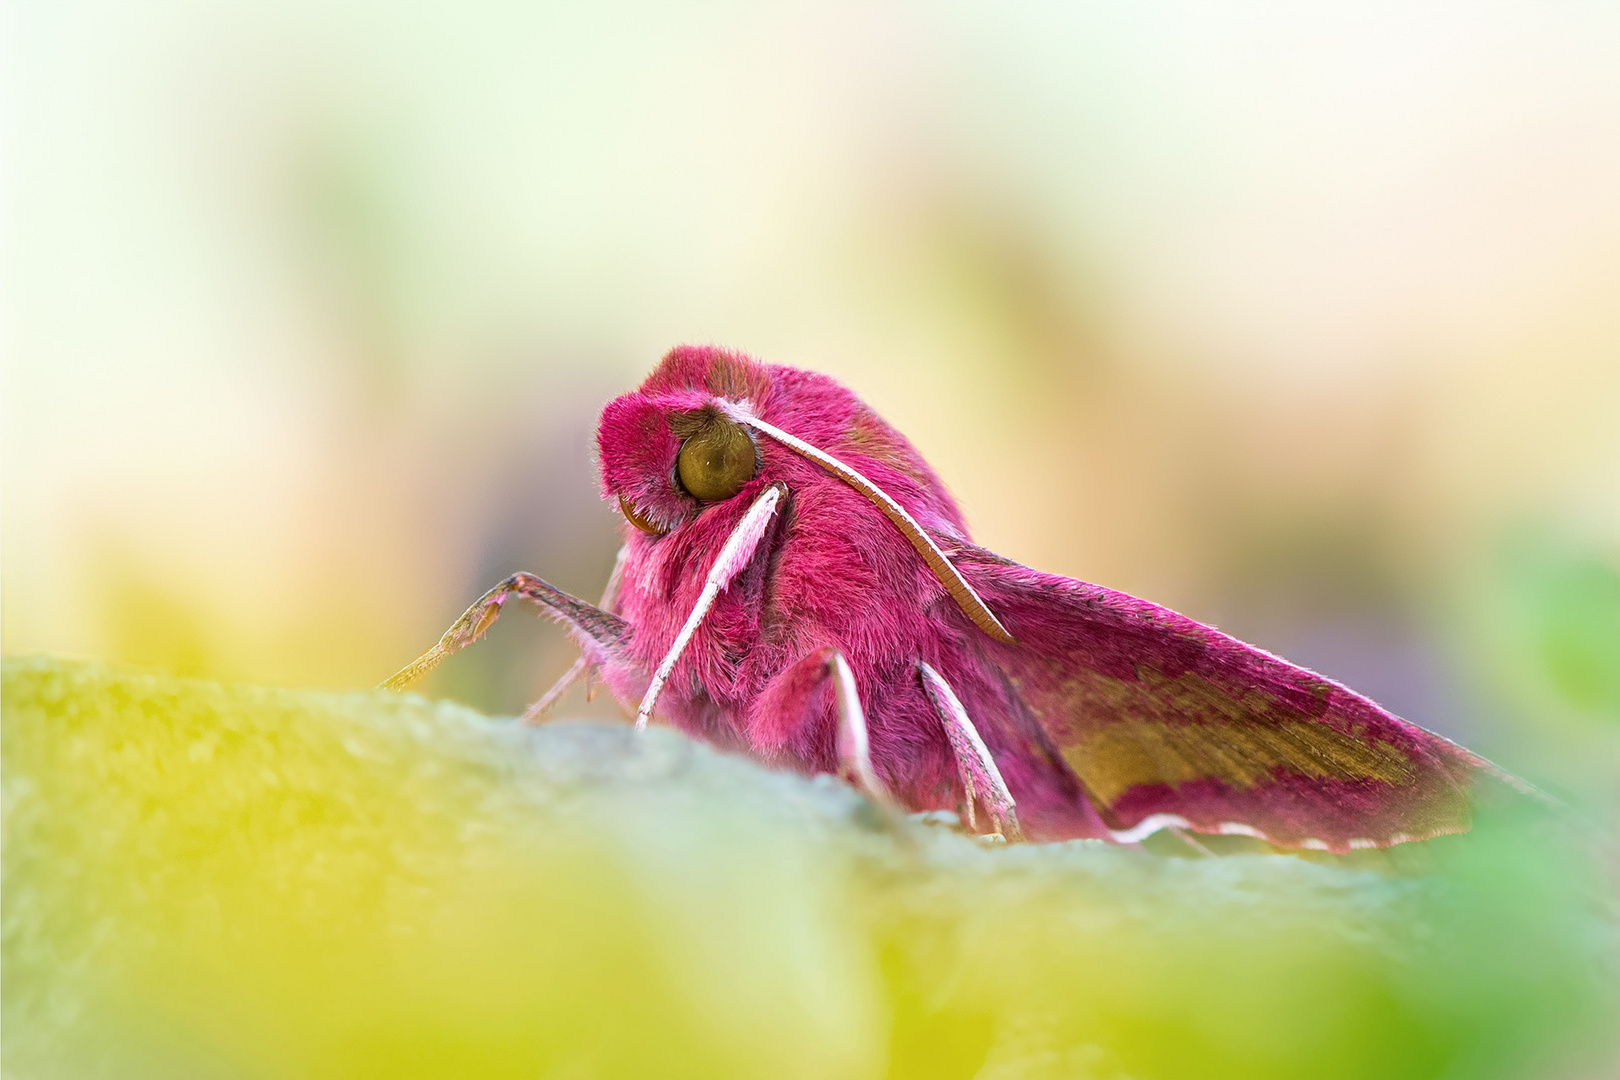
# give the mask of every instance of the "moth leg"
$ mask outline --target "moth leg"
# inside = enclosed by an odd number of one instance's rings
[[[1170,826],[1165,830],[1178,838],[1200,855],[1204,857],[1214,857],[1214,853],[1205,845],[1197,840],[1191,833],[1177,826]]]
[[[498,584],[471,606],[442,636],[437,644],[382,684],[379,689],[402,690],[430,671],[450,655],[481,637],[498,616],[507,600],[515,596],[535,604],[544,614],[576,631],[587,644],[587,651],[593,650],[602,656],[617,656],[628,636],[628,624],[622,619],[559,590],[533,574],[517,573]]]
[[[592,666],[587,656],[582,653],[568,670],[545,691],[540,698],[531,704],[519,718],[519,723],[528,724],[538,724],[542,722],[549,711],[566,693],[571,686],[582,678],[589,679],[589,671]]]
[[[836,767],[839,776],[885,808],[898,813],[898,803],[872,767],[868,731],[857,685],[848,661],[833,647],[825,646],[808,653],[776,674],[752,703],[747,721],[747,738],[755,751],[768,759],[784,753],[790,744],[804,745],[811,725],[819,723],[825,715],[824,689],[834,694]]]
[[[836,694],[837,726],[836,742],[840,777],[864,792],[875,802],[893,811],[898,810],[898,805],[886,786],[876,775],[871,763],[869,735],[864,712],[853,673],[843,655],[836,650],[832,650],[826,665]]]
[[[1022,839],[1013,799],[992,757],[960,701],[946,680],[928,663],[918,662],[924,690],[941,720],[956,761],[965,791],[966,813],[970,829],[976,830],[974,811],[975,800],[983,803],[997,834],[1016,841]]]
[[[524,724],[539,724],[576,681],[584,680],[586,700],[593,701],[596,688],[594,676],[596,666],[583,651],[570,668],[524,711],[518,722]],[[627,546],[621,546],[598,606],[602,611],[612,613],[628,550]]]
[[[706,577],[698,599],[655,672],[638,708],[635,723],[637,731],[644,730],[663,686],[718,595],[751,560],[786,488],[780,483],[764,489],[741,518],[724,543]]]

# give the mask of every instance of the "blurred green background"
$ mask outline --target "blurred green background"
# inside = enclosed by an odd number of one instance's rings
[[[211,678],[330,688],[370,686],[422,649],[485,586],[518,567],[590,596],[613,560],[615,515],[595,496],[594,414],[678,342],[713,341],[839,376],[914,440],[959,497],[980,542],[1015,559],[1162,601],[1337,677],[1614,821],[1620,807],[1620,15],[1615,4],[1021,5],[17,2],[5,4],[3,203],[3,648],[83,654]],[[426,687],[492,712],[515,712],[570,661],[554,628],[510,619]]]

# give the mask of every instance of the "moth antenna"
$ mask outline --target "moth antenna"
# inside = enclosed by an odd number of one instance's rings
[[[750,561],[776,509],[782,490],[781,485],[772,485],[757,498],[728,537],[707,576],[699,598],[656,671],[638,709],[635,722],[636,731],[644,730],[660,691],[696,630],[706,616],[716,597]]]
[[[618,591],[629,550],[628,545],[621,545],[616,557],[615,562],[598,605],[601,610],[616,614],[615,610]]]
[[[862,493],[891,521],[908,540],[955,602],[974,624],[990,636],[1011,645],[1015,640],[982,599],[911,515],[894,499],[860,472],[828,453],[760,419],[736,404],[722,400],[717,404],[732,420],[749,425],[815,462]]]

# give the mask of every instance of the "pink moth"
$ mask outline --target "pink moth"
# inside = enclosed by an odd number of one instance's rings
[[[602,604],[594,607],[528,574],[514,574],[479,599],[430,651],[383,685],[398,690],[483,633],[511,596],[529,600],[566,626],[582,652],[578,663],[525,716],[537,720],[575,678],[598,677],[643,726],[654,716],[715,745],[806,773],[840,772],[875,799],[911,811],[960,810],[972,828],[1041,840],[1088,837],[1135,843],[1156,830],[1256,836],[1275,845],[1342,852],[1465,831],[1470,823],[1469,781],[1491,763],[1392,714],[1346,687],[1164,608],[1116,591],[1020,566],[972,544],[957,507],[933,471],[906,439],[833,379],[706,346],[672,350],[637,390],[607,403],[598,428],[602,491],[624,513],[624,545]]]

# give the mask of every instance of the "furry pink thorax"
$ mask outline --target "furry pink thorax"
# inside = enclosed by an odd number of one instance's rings
[[[958,800],[956,768],[940,724],[918,683],[917,661],[960,675],[977,633],[903,538],[868,500],[800,455],[768,439],[758,438],[759,472],[735,498],[703,507],[672,483],[680,440],[669,428],[669,416],[714,408],[717,397],[745,404],[757,416],[835,455],[881,486],[946,547],[968,539],[960,512],[934,472],[909,441],[841,385],[824,375],[761,363],[718,349],[687,347],[673,350],[636,391],[613,400],[602,411],[598,440],[604,498],[628,500],[645,518],[673,531],[657,537],[625,523],[626,556],[613,609],[635,628],[629,647],[641,667],[608,668],[604,676],[621,700],[634,700],[673,641],[719,549],[757,494],[770,484],[784,484],[788,494],[753,561],[720,597],[681,658],[660,701],[660,714],[690,733],[804,771],[831,771],[836,765],[834,702],[829,689],[806,717],[778,707],[778,698],[794,699],[792,665],[828,646],[843,652],[871,717],[871,759],[881,779],[910,807],[954,807]]]

